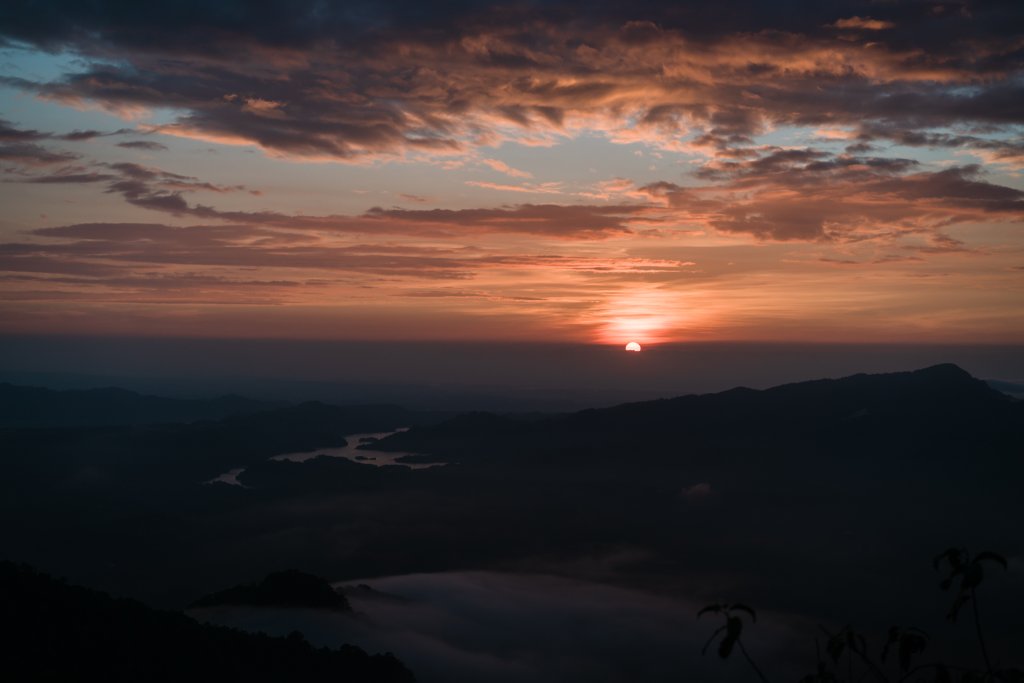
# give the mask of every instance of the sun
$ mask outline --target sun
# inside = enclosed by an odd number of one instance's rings
[[[638,353],[642,351],[641,345],[638,342],[632,341],[626,344],[625,349],[628,352]]]

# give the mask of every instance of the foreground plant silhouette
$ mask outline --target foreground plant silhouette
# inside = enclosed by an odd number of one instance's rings
[[[948,590],[958,576],[960,580],[957,594],[947,615],[948,619],[955,622],[960,610],[967,602],[971,603],[979,645],[985,664],[987,673],[991,678],[994,674],[981,626],[976,589],[984,577],[983,562],[991,562],[1002,565],[1004,570],[1008,570],[1007,560],[1000,555],[990,552],[983,552],[972,558],[969,552],[962,548],[949,548],[933,560],[934,568],[939,569],[944,560],[949,566],[949,574],[939,586],[944,590]]]
[[[756,623],[756,612],[750,607],[740,603],[729,605],[724,603],[708,605],[698,612],[698,618],[708,613],[721,614],[725,619],[725,624],[717,629],[713,633],[702,649],[702,654],[706,654],[707,650],[717,638],[721,635],[718,651],[721,658],[728,658],[735,646],[741,653],[763,683],[768,683],[766,677],[747,652],[742,642],[741,637],[744,625],[742,617],[735,613],[742,612],[749,616],[752,623]]]
[[[848,625],[836,633],[820,627],[825,637],[825,658],[821,654],[820,643],[816,642],[818,653],[816,671],[800,679],[800,683],[838,683],[843,680],[850,683],[870,678],[883,683],[929,682],[934,683],[984,683],[989,682],[1024,683],[1024,671],[1017,669],[995,669],[990,659],[978,608],[977,589],[984,577],[984,562],[1000,565],[1007,571],[1008,564],[1005,558],[994,552],[983,552],[973,556],[964,548],[949,548],[934,559],[933,564],[936,569],[948,564],[948,573],[939,586],[948,591],[959,578],[956,594],[946,618],[955,622],[961,609],[970,602],[972,608],[976,635],[985,669],[968,669],[937,662],[915,663],[915,658],[926,651],[929,639],[925,632],[915,627],[890,627],[876,658],[872,653],[865,637]],[[743,645],[744,616],[749,617],[751,624],[756,623],[756,613],[752,608],[741,603],[715,603],[702,608],[696,615],[719,614],[726,622],[714,631],[702,649],[703,655],[715,641],[719,640],[718,655],[725,660],[737,648],[762,683],[768,683],[768,679]],[[896,673],[891,672],[894,658]],[[859,666],[858,676],[853,675]]]

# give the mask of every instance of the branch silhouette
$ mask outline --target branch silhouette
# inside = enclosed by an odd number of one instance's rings
[[[983,668],[978,669],[964,668],[937,661],[917,662],[915,658],[923,656],[929,644],[929,635],[919,628],[891,626],[875,656],[869,647],[867,639],[848,625],[834,633],[820,626],[826,638],[825,644],[826,658],[821,657],[820,644],[816,641],[817,667],[815,672],[803,677],[799,683],[838,683],[842,680],[859,683],[869,677],[880,683],[990,683],[1024,683],[1024,671],[1010,668],[998,669],[993,666],[981,621],[977,591],[985,576],[985,563],[999,565],[1008,571],[1008,563],[1003,556],[993,552],[982,552],[972,556],[966,549],[951,547],[934,558],[933,565],[937,570],[947,565],[948,573],[939,586],[943,590],[948,590],[956,584],[956,594],[945,617],[954,623],[962,609],[970,602]],[[754,609],[742,603],[716,603],[703,607],[697,614],[698,618],[706,614],[719,614],[725,621],[710,636],[701,651],[705,655],[711,645],[718,640],[718,655],[726,660],[735,649],[739,651],[762,683],[768,683],[767,677],[747,651],[742,641],[746,618],[753,624],[757,621]],[[863,668],[856,677],[854,660],[862,662]],[[841,676],[840,668],[845,654],[845,678]]]

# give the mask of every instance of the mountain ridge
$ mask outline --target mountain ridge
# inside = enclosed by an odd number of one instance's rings
[[[52,427],[133,425],[167,423],[186,423],[227,417],[286,407],[288,402],[251,399],[232,394],[228,394],[209,399],[170,398],[146,394],[116,387],[60,390],[2,382],[0,386],[0,427]]]
[[[727,438],[729,430],[736,430],[735,438],[750,438],[767,433],[822,431],[832,427],[845,430],[850,420],[864,420],[876,427],[900,423],[903,427],[935,421],[937,431],[974,423],[981,429],[994,423],[1019,422],[1024,418],[1024,405],[1001,393],[954,364],[941,364],[911,371],[875,374],[861,373],[840,378],[791,383],[761,390],[739,387],[716,393],[687,395],[585,410],[526,423],[512,418],[485,413],[470,414],[432,426],[418,427],[371,444],[373,449],[436,453],[455,448],[460,441],[480,439],[496,434],[512,440],[531,439],[548,443],[584,444],[590,447],[609,441],[642,443],[675,434],[689,438]]]

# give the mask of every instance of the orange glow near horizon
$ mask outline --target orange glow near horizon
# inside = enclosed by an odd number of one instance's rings
[[[594,341],[604,344],[621,344],[634,341],[644,346],[683,341],[693,338],[695,329],[707,325],[711,313],[694,308],[697,297],[692,294],[651,289],[638,289],[615,296],[605,306],[601,306],[596,313],[600,321],[596,327]]]
[[[969,44],[929,41],[927,29],[908,34],[900,16],[834,15],[823,6],[819,22],[794,22],[787,31],[757,32],[718,16],[706,38],[695,42],[673,14],[628,19],[596,9],[594,22],[566,22],[535,9],[480,8],[473,19],[452,16],[443,37],[412,25],[394,34],[383,28],[367,43],[318,34],[284,45],[241,31],[223,53],[198,50],[152,25],[153,44],[144,49],[103,30],[57,31],[52,40],[6,53],[11,77],[0,83],[0,333],[130,334],[333,339],[547,341],[612,345],[724,340],[1024,343],[1024,155],[1019,122],[991,109],[1023,75],[1017,42],[1003,35]],[[945,36],[947,17],[919,16]]]

